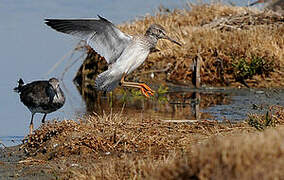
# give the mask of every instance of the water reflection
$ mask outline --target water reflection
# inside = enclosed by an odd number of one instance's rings
[[[212,118],[209,113],[202,112],[202,110],[214,105],[223,104],[230,104],[230,98],[227,94],[218,92],[198,92],[200,91],[182,92],[181,88],[168,89],[168,87],[156,87],[157,92],[155,97],[150,99],[145,98],[140,94],[138,90],[129,88],[118,88],[112,93],[105,94],[101,92],[97,92],[94,88],[95,80],[98,75],[107,69],[107,64],[103,57],[99,55],[89,47],[83,45],[83,46],[87,55],[77,72],[73,80],[73,81],[86,105],[86,113],[94,113],[101,114],[111,112],[121,112],[124,106],[123,114],[140,114],[141,116],[149,118],[154,117],[161,119],[199,120],[204,119]]]
[[[194,119],[196,120],[212,118],[209,113],[201,112],[202,109],[218,104],[230,104],[230,97],[223,93],[200,92],[196,91],[188,92],[179,92],[180,88],[171,89],[161,86],[156,88],[157,90],[155,98],[148,99],[141,96],[139,92],[135,89],[124,88],[124,90],[121,88],[116,89],[114,93],[104,94],[101,92],[97,92],[94,88],[95,80],[98,74],[99,74],[107,69],[107,64],[103,57],[97,54],[97,53],[87,46],[83,46],[87,55],[84,61],[78,70],[73,80],[73,81],[86,104],[86,113],[94,113],[100,114],[112,111],[115,112],[120,112],[124,106],[123,114],[132,114],[143,113],[142,117],[157,117],[161,119]]]
[[[131,89],[126,89],[119,88],[113,93],[104,94],[100,92],[95,91],[92,86],[87,86],[92,88],[85,88],[86,86],[83,86],[84,90],[77,83],[77,87],[85,102],[86,106],[87,113],[94,113],[101,114],[111,112],[117,113],[122,111],[123,114],[128,115],[132,115],[136,116],[137,114],[145,118],[158,118],[164,120],[199,120],[211,118],[214,118],[208,113],[202,110],[215,105],[222,104],[229,104],[231,101],[231,97],[225,93],[191,92],[169,92],[161,94],[158,92],[154,98],[148,99],[139,94],[139,91]]]
[[[150,99],[144,98],[137,89],[125,88],[116,88],[113,93],[104,94],[101,92],[97,92],[94,88],[95,80],[98,74],[99,74],[107,69],[106,61],[90,48],[86,47],[85,48],[87,55],[84,61],[80,67],[73,81],[77,88],[85,103],[87,113],[94,113],[101,114],[111,112],[121,112],[124,106],[123,114],[128,115],[138,115],[142,117],[149,118],[156,117],[154,118],[169,120],[196,120],[211,119],[221,121],[226,120],[237,121],[246,119],[248,113],[263,113],[267,108],[260,110],[253,107],[257,105],[268,107],[271,105],[283,104],[284,101],[279,101],[280,97],[284,97],[284,91],[281,91],[269,97],[265,95],[269,92],[273,92],[271,90],[218,88],[201,88],[197,89],[186,87],[164,87],[159,85],[164,83],[157,82],[155,85],[154,80],[144,79],[140,79],[135,76],[128,76],[129,80],[140,82],[152,82],[151,86],[156,90],[155,97]]]

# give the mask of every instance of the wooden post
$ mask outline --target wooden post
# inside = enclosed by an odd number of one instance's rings
[[[200,66],[202,59],[200,55],[198,54],[197,58],[196,67],[196,88],[200,88],[201,83],[200,70],[201,67]]]
[[[202,59],[200,55],[199,54],[195,57],[194,61],[193,76],[192,83],[193,81],[193,84],[197,87],[195,88],[200,88],[201,84],[200,70],[201,66]]]
[[[194,92],[193,97],[194,97],[194,101],[193,112],[195,119],[199,121],[201,118],[200,106],[201,96],[199,92]]]

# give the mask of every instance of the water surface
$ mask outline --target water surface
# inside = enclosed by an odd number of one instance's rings
[[[0,47],[1,52],[0,55],[0,78],[1,76],[0,87],[1,98],[0,105],[0,113],[1,117],[0,136],[19,135],[23,135],[28,133],[28,128],[31,116],[29,110],[24,105],[19,102],[19,96],[11,90],[17,85],[17,80],[22,77],[25,82],[41,79],[47,79],[53,76],[59,77],[64,69],[70,62],[65,62],[49,75],[45,75],[51,68],[56,63],[78,43],[78,39],[70,37],[71,36],[56,32],[44,24],[44,18],[79,18],[96,17],[97,14],[107,18],[116,24],[132,20],[145,14],[155,12],[160,3],[170,8],[180,8],[184,5],[183,1],[158,0],[144,1],[135,0],[131,1],[121,0],[123,1],[110,1],[88,0],[81,1],[71,0],[50,0],[46,1],[28,0],[0,0],[0,32],[1,36]],[[80,65],[80,61],[66,73],[64,81],[69,93],[66,104],[62,109],[47,116],[48,119],[53,118],[69,118],[73,116],[75,111],[79,111],[85,107],[77,91],[72,83],[72,79]],[[41,115],[35,115],[35,125],[38,126]]]
[[[27,134],[31,116],[29,111],[20,101],[18,95],[11,90],[17,85],[17,79],[22,78],[26,82],[53,77],[60,77],[66,66],[72,63],[66,60],[51,73],[47,75],[47,73],[52,67],[56,63],[78,43],[78,39],[71,37],[71,36],[56,32],[44,24],[44,18],[81,18],[94,17],[99,14],[117,24],[132,20],[148,14],[153,14],[160,4],[170,9],[177,8],[183,8],[186,1],[180,0],[176,1],[172,0],[156,0],[142,1],[136,0],[128,1],[124,0],[120,1],[116,0],[103,1],[95,0],[86,0],[82,1],[70,0],[50,0],[46,1],[28,0],[0,0],[0,32],[1,36],[0,47],[0,68],[0,91],[1,95],[0,108],[1,123],[0,128],[0,140],[7,142],[16,137],[22,137]],[[66,74],[63,80],[65,85],[64,90],[67,97],[67,101],[63,108],[58,111],[48,115],[47,119],[57,118],[61,120],[65,118],[74,118],[77,114],[85,111],[85,105],[72,82],[74,76],[82,61],[82,60],[74,65]],[[181,104],[172,101],[167,105],[148,105],[157,110],[158,114],[168,110],[162,109],[167,106],[171,109],[174,102],[178,112]],[[172,115],[171,118],[193,118],[189,114],[190,109],[184,109],[180,116]],[[43,116],[36,113],[34,123],[36,129],[40,124],[40,120]],[[222,110],[209,109],[208,112],[212,113],[217,112],[221,114]],[[246,5],[248,1],[237,1],[237,5]],[[188,100],[187,104],[191,104],[191,100]],[[141,113],[145,108],[141,110],[138,108]],[[174,95],[168,94],[168,96],[176,96]],[[200,96],[208,96],[204,94]]]

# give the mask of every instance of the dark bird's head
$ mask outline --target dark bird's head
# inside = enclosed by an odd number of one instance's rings
[[[59,88],[59,80],[55,78],[50,78],[49,80],[49,84],[52,85],[53,89],[55,90]]]
[[[59,82],[59,80],[53,77],[54,78],[50,78],[49,81],[49,83],[52,87],[56,96],[58,97],[58,91],[60,91]]]
[[[174,40],[168,36],[167,35],[165,30],[161,25],[157,24],[152,24],[147,30],[145,35],[148,36],[150,36],[156,38],[157,40],[162,39],[166,39],[181,46],[182,45],[178,42]]]

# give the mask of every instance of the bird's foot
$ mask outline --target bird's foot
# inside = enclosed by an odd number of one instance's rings
[[[149,98],[149,97],[154,95],[152,92],[148,91],[144,90],[146,89],[141,88],[141,91],[144,96],[148,98]]]
[[[29,135],[32,135],[33,129],[33,124],[31,124],[29,128],[30,132],[29,130]]]
[[[141,89],[142,94],[148,98],[151,96],[154,96],[154,92],[156,92],[152,90],[148,85],[144,84],[140,84],[138,85],[142,88]]]

